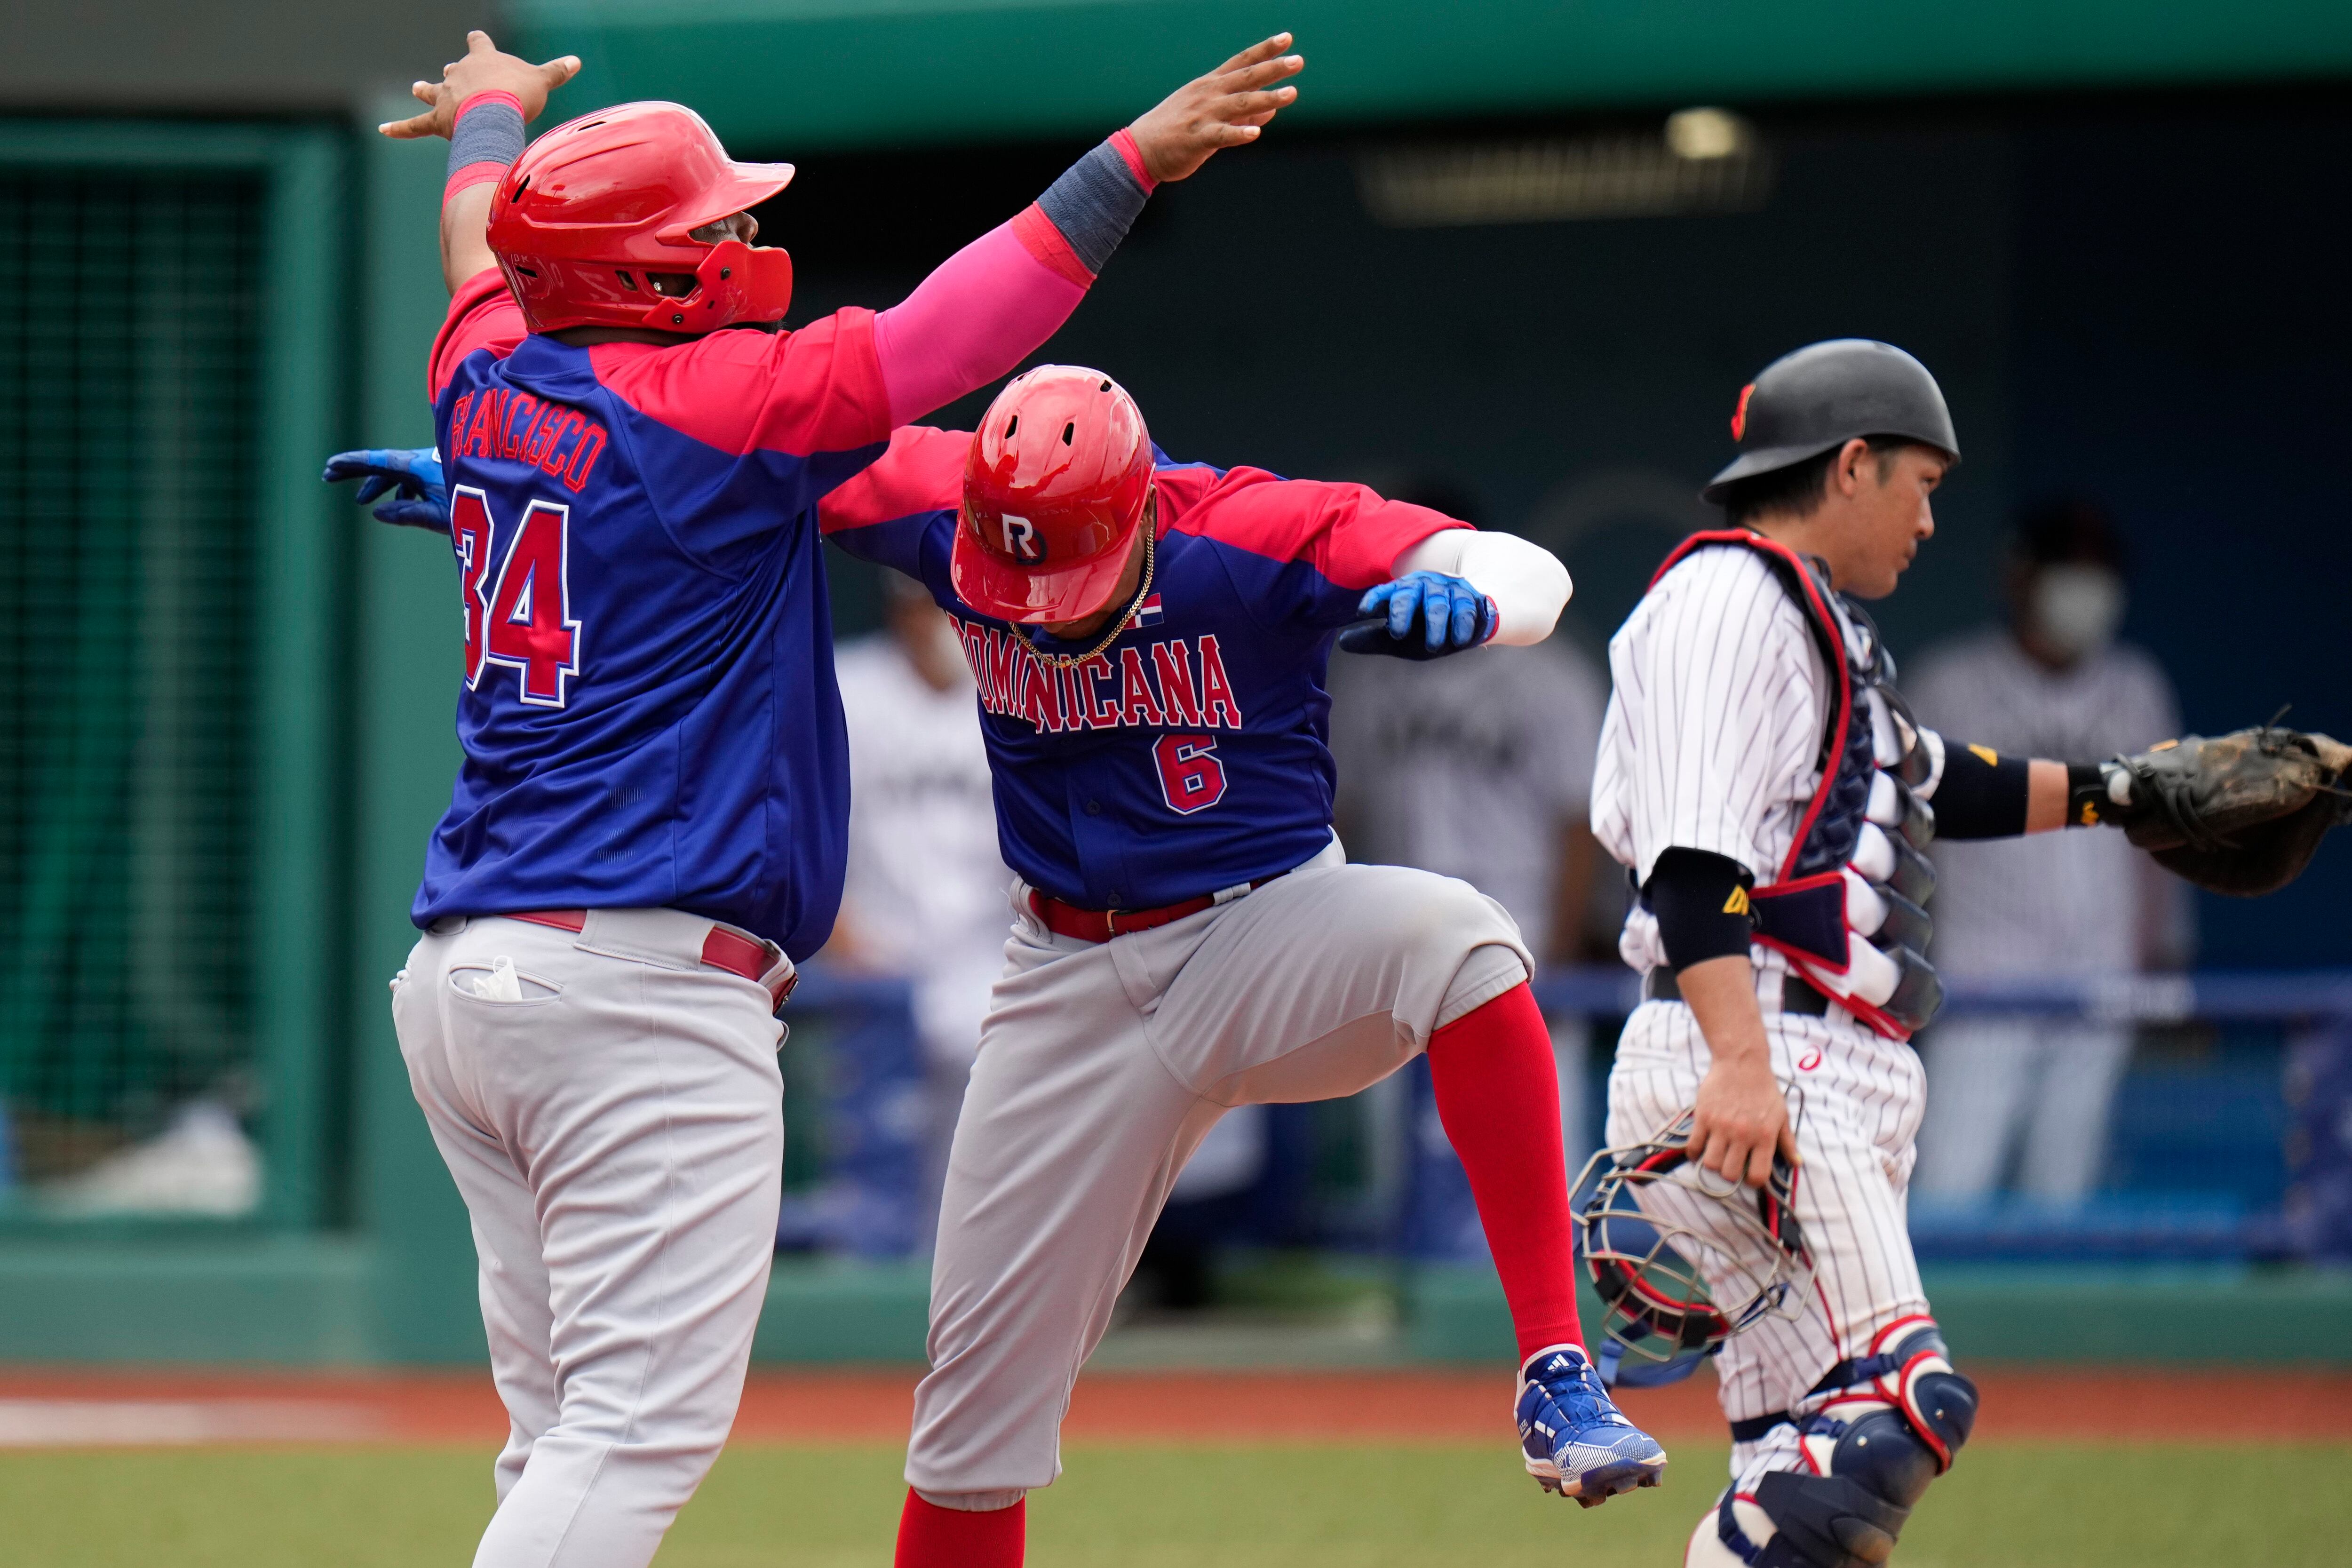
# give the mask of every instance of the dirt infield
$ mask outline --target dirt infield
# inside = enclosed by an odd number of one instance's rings
[[[486,1373],[330,1374],[0,1368],[0,1448],[226,1443],[497,1443],[506,1425]],[[1508,1382],[1492,1371],[1361,1370],[1298,1372],[1102,1373],[1080,1380],[1066,1430],[1073,1439],[1098,1441],[1495,1441],[1506,1429]],[[1985,1369],[1979,1439],[2159,1440],[2182,1436],[2186,1412],[2199,1439],[2352,1439],[2352,1373],[2335,1371],[2011,1368]],[[898,1441],[906,1436],[915,1371],[898,1369],[754,1373],[734,1433],[741,1441]],[[1675,1389],[1629,1392],[1624,1403],[1635,1418],[1664,1437],[1716,1439],[1723,1428],[1706,1374]]]

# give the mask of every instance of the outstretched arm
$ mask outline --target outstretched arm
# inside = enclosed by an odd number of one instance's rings
[[[1188,177],[1220,149],[1253,142],[1275,113],[1296,99],[1297,88],[1282,84],[1304,68],[1301,57],[1285,54],[1292,37],[1286,33],[1266,39],[1182,88],[1074,164],[1030,207],[949,258],[900,304],[880,313],[873,327],[894,426],[904,425],[1005,374],[1046,341],[1072,313],[1158,184]]]
[[[1959,840],[2015,837],[2122,819],[2131,805],[2127,780],[2121,797],[2107,803],[2109,764],[2074,764],[2045,759],[2006,756],[1991,748],[1947,740],[1943,742],[1944,768],[1932,797],[1938,837]],[[2082,810],[2086,803],[2094,807],[2086,818]]]
[[[582,68],[577,57],[566,56],[537,66],[499,51],[485,31],[468,32],[467,56],[446,66],[441,83],[414,82],[411,94],[430,107],[412,119],[379,125],[380,133],[395,139],[446,138],[452,142],[449,178],[445,189],[440,235],[445,282],[453,293],[462,282],[496,264],[485,235],[497,180],[523,150],[523,126],[541,111],[551,90],[570,80]]]

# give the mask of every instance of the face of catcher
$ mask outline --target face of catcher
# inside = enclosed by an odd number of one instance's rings
[[[1861,598],[1874,600],[1889,595],[1935,528],[1929,498],[1951,465],[1947,455],[1933,447],[1914,444],[1874,453],[1867,441],[1858,438],[1846,442],[1832,459],[1821,502],[1802,518],[1769,517],[1757,521],[1759,530],[1801,552],[1820,556],[1829,564],[1834,587]]]

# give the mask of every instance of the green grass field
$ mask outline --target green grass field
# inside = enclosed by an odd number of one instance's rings
[[[1491,1568],[1509,1547],[1546,1553],[1528,1561],[1675,1568],[1681,1542],[1717,1482],[1721,1450],[1681,1445],[1669,1485],[1588,1512],[1544,1497],[1492,1447],[1452,1444],[1354,1447],[1099,1446],[1072,1448],[1063,1482],[1032,1500],[1030,1562],[1038,1568]],[[465,1563],[488,1507],[487,1455],[451,1448],[344,1448],[305,1452],[233,1450],[6,1454],[0,1461],[0,1561],[51,1568],[425,1568]],[[2007,1443],[1976,1447],[1927,1500],[1896,1558],[1906,1568],[2336,1568],[2352,1539],[2352,1444],[2221,1448]],[[885,1568],[901,1492],[895,1446],[746,1446],[730,1450],[676,1529],[659,1562],[671,1568]]]

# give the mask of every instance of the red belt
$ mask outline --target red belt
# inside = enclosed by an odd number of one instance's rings
[[[700,953],[701,963],[761,984],[776,963],[767,944],[714,924],[706,936]],[[587,914],[584,909],[506,913],[505,918],[578,933],[584,931]],[[779,985],[769,988],[775,1003],[780,1007],[796,987],[799,976],[796,969],[788,971]]]
[[[1154,929],[1213,907],[1218,901],[1214,895],[1206,895],[1152,909],[1100,910],[1075,906],[1033,889],[1029,894],[1030,907],[1037,918],[1055,934],[1101,944],[1116,936]],[[1252,891],[1286,873],[1277,873],[1247,884]]]

